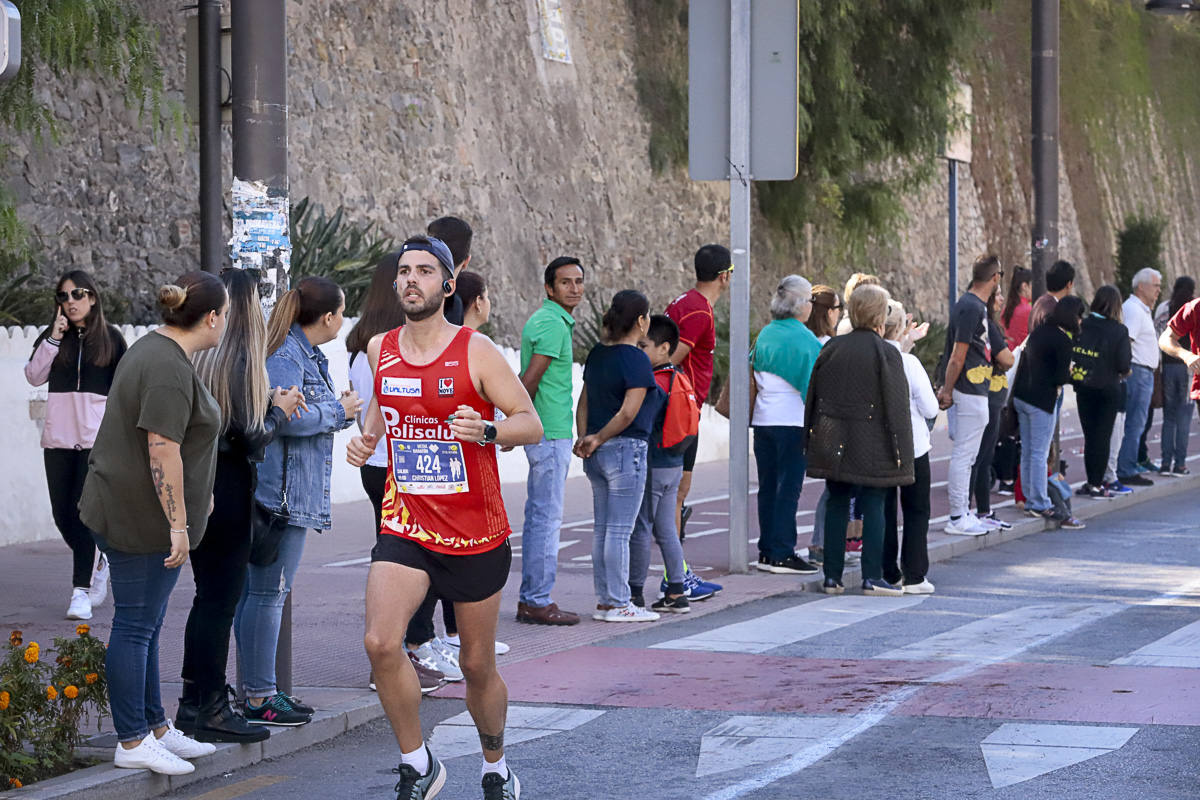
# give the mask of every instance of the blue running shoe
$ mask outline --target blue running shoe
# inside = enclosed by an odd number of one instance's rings
[[[1104,488],[1108,489],[1113,495],[1122,495],[1132,493],[1133,490],[1123,484],[1118,479],[1105,484]]]
[[[686,593],[691,600],[698,601],[706,600],[722,591],[723,587],[719,584],[704,581],[700,579],[689,568],[685,570],[684,582]]]

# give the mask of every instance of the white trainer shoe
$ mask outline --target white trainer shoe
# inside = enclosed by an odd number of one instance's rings
[[[453,652],[457,654],[461,647],[461,642],[456,635],[454,638],[441,639],[440,641]],[[498,656],[507,654],[510,650],[510,645],[502,641],[496,640],[494,646],[495,654]]]
[[[661,615],[630,603],[623,607],[609,609],[604,615],[603,622],[647,622],[659,620]]]
[[[76,620],[88,620],[92,618],[92,603],[87,589],[77,587],[73,589],[72,597],[66,615],[67,619]]]
[[[102,604],[108,595],[110,572],[108,558],[102,553],[98,553],[98,559],[93,571],[91,583],[88,593],[93,607]]]
[[[971,536],[977,536],[987,534],[991,529],[982,523],[974,513],[969,512],[956,519],[947,521],[944,531],[948,534]]]
[[[184,775],[194,771],[194,765],[171,752],[161,745],[151,731],[136,748],[128,749],[119,744],[115,747],[114,766],[119,768],[138,769],[147,769],[156,773],[168,775]]]
[[[161,737],[157,737],[157,742],[171,753],[181,758],[190,759],[209,755],[215,752],[216,748],[214,744],[201,742],[187,736],[174,727],[172,720],[167,720],[167,732]]]
[[[463,680],[463,675],[456,656],[450,651],[449,647],[443,644],[436,638],[419,646],[415,652],[416,656],[422,661],[433,666],[438,671],[442,673],[446,681],[454,682]]]
[[[903,587],[904,594],[925,595],[934,593],[935,589],[934,585],[926,578],[919,583],[913,584],[905,584]]]

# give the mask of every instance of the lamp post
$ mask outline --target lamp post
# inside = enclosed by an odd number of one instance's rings
[[[1032,292],[1035,299],[1045,291],[1045,272],[1058,258],[1059,230],[1058,163],[1059,105],[1059,80],[1058,57],[1060,20],[1059,0],[1032,0],[1032,162],[1034,205],[1034,224],[1032,234]]]

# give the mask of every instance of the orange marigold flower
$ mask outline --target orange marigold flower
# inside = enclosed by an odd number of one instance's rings
[[[9,692],[5,691],[0,691],[0,711],[6,710],[9,706],[11,698]]]
[[[48,700],[54,700],[58,697],[58,692],[56,688],[52,685],[46,687],[46,695]]]
[[[85,680],[88,685],[95,684],[99,678],[98,673],[87,673],[85,676]]]
[[[17,647],[23,643],[23,635],[21,630],[14,630],[10,633],[9,640],[10,646]]]
[[[64,696],[69,699],[74,699],[78,697],[79,691],[77,687],[73,685],[67,685],[63,691]]]
[[[18,789],[23,787],[23,783],[18,779],[14,778],[10,778],[10,782],[13,788],[17,788]]]
[[[31,665],[38,661],[40,653],[40,649],[36,642],[31,642],[24,652],[24,660]]]
[[[90,626],[87,624],[79,624],[76,628],[76,632],[78,636],[83,636],[87,635],[90,631]]]

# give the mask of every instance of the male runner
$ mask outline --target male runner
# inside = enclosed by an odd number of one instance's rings
[[[375,382],[375,394],[364,422],[364,431],[348,445],[348,461],[359,466],[371,455],[379,438],[386,435],[389,465],[382,510],[383,526],[374,550],[367,584],[365,641],[382,703],[401,750],[397,800],[434,798],[445,783],[445,769],[423,742],[419,716],[420,691],[417,676],[404,650],[405,627],[431,586],[442,600],[454,602],[462,645],[460,664],[466,680],[466,704],[479,732],[484,757],[483,786],[485,800],[517,800],[520,783],[504,761],[503,736],[507,707],[507,688],[496,670],[494,644],[501,594],[511,563],[510,528],[502,501],[494,445],[523,445],[541,441],[542,427],[527,393],[497,348],[487,337],[448,323],[441,312],[445,296],[453,293],[454,262],[447,246],[439,240],[415,236],[403,244],[395,284],[408,324],[373,338],[367,348]],[[455,479],[449,463],[460,458],[464,467]],[[497,408],[506,415],[500,423],[491,422]]]

